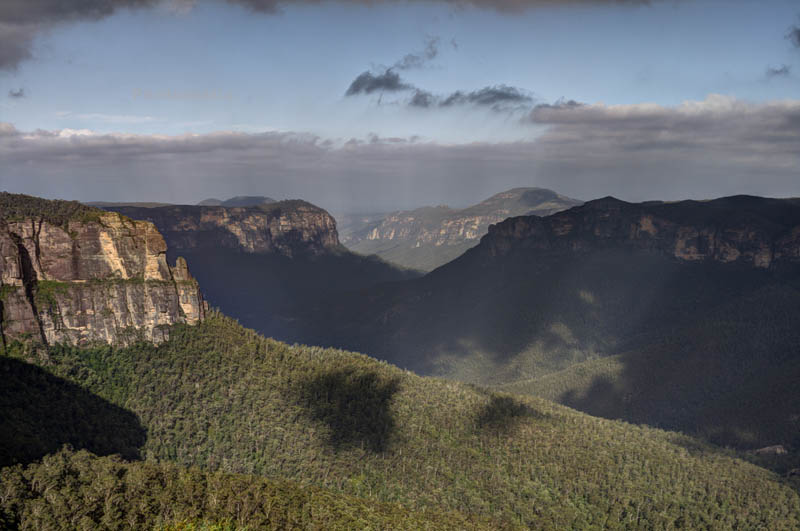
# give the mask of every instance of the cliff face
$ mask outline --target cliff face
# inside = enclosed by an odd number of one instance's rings
[[[375,241],[381,240],[404,241],[416,247],[424,245],[444,246],[449,245],[459,245],[469,240],[476,241],[487,232],[489,225],[503,220],[509,217],[527,214],[548,215],[581,203],[548,190],[519,188],[497,194],[479,204],[463,209],[452,209],[445,206],[420,208],[412,211],[403,211],[390,214],[380,221],[347,236],[344,240],[345,244],[354,245],[363,240]]]
[[[272,253],[290,257],[302,254],[318,255],[339,247],[335,220],[324,210],[304,201],[281,201],[273,203],[250,207],[192,206],[169,206],[154,208],[120,207],[108,207],[108,209],[136,219],[143,219],[152,222],[164,236],[173,250],[226,248],[247,253],[262,254]]]
[[[478,242],[491,225],[512,216],[527,215],[548,215],[580,204],[580,202],[560,195],[548,190],[532,188],[517,188],[495,195],[480,203],[464,209],[453,209],[445,206],[420,208],[412,211],[393,212],[378,220],[370,219],[361,226],[355,226],[342,238],[345,245],[359,252],[377,254],[386,259],[411,268],[430,270],[451,260]]]
[[[131,220],[117,214],[95,211],[89,218],[68,220],[58,224],[43,215],[0,219],[0,299],[2,340],[31,339],[48,344],[64,342],[78,345],[90,342],[125,343],[138,338],[158,342],[166,339],[168,326],[177,323],[195,324],[204,317],[204,304],[197,284],[190,275],[185,260],[179,259],[174,268],[167,265],[165,240],[151,223]]]
[[[532,249],[544,251],[568,250],[573,251],[589,250],[605,246],[621,246],[655,251],[682,261],[699,261],[736,262],[763,269],[782,264],[800,263],[800,199],[772,199],[743,196],[736,196],[706,202],[686,201],[671,203],[656,202],[633,204],[608,197],[587,203],[583,206],[543,218],[534,216],[513,218],[492,226],[478,249],[482,254],[493,256],[504,255],[518,249]]]

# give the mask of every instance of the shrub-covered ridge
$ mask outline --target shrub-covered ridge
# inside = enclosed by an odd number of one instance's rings
[[[420,377],[361,355],[336,350],[289,345],[265,339],[217,313],[196,327],[177,326],[162,345],[139,344],[121,349],[103,347],[94,349],[52,348],[45,367],[55,375],[78,384],[107,401],[135,413],[148,434],[140,453],[149,462],[170,462],[205,470],[278,477],[376,501],[398,503],[410,510],[444,510],[498,519],[502,523],[542,529],[624,527],[750,528],[793,529],[800,526],[800,497],[774,474],[678,434],[588,416],[541,399],[494,393],[464,384]],[[25,358],[24,349],[16,348],[10,354]]]

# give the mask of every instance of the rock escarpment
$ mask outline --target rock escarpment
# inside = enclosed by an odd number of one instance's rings
[[[290,257],[300,255],[319,255],[339,248],[339,242],[335,219],[324,210],[304,201],[291,200],[246,207],[196,206],[181,205],[152,208],[130,207],[108,207],[108,209],[136,219],[143,219],[154,223],[173,250],[216,249],[221,248],[256,254],[276,254]]]
[[[71,202],[43,200],[26,196],[3,193],[0,198],[0,298],[2,341],[29,339],[47,344],[61,343],[82,344],[93,342],[126,343],[139,339],[159,342],[167,338],[169,326],[178,323],[194,324],[204,318],[205,305],[196,282],[190,275],[185,260],[179,259],[173,268],[166,261],[166,243],[152,223],[128,219],[116,213],[105,212]]]
[[[343,237],[344,244],[358,252],[373,253],[407,267],[430,270],[451,260],[478,243],[479,239],[488,231],[489,226],[512,216],[529,215],[548,215],[582,203],[549,190],[536,188],[515,188],[495,195],[480,203],[464,209],[453,209],[446,206],[430,207],[391,213],[380,219],[367,218],[361,226],[354,224]]]
[[[738,263],[762,269],[789,264],[800,264],[800,199],[774,199],[744,196],[735,196],[709,201],[698,201],[629,203],[609,197],[589,202],[583,206],[546,217],[529,216],[512,218],[490,227],[487,235],[476,250],[483,255],[496,256],[523,249],[545,251],[581,251],[613,246],[620,246],[652,251],[670,256],[681,261],[694,262],[707,260],[725,263]]]

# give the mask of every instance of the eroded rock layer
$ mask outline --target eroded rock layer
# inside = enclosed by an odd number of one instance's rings
[[[589,202],[583,206],[546,217],[529,216],[512,218],[492,226],[477,250],[485,255],[496,256],[523,249],[582,251],[605,246],[626,246],[662,253],[683,261],[693,262],[708,260],[725,263],[734,262],[763,269],[784,264],[800,262],[800,199],[774,199],[745,196],[735,196],[711,201],[698,201],[629,203],[609,197]]]
[[[304,201],[292,200],[246,207],[202,206],[177,205],[153,208],[131,207],[106,207],[112,210],[133,218],[151,221],[165,237],[173,250],[216,249],[222,248],[255,254],[276,254],[290,257],[303,254],[316,255],[322,254],[340,247],[334,218],[324,210]]]
[[[167,337],[169,326],[178,323],[195,324],[204,317],[205,307],[197,283],[190,275],[185,260],[179,259],[173,268],[167,264],[165,240],[152,223],[132,220],[118,214],[95,210],[89,216],[53,221],[44,210],[41,215],[0,215],[0,309],[2,313],[2,338],[4,342],[15,339],[33,339],[47,344],[62,343],[83,344],[91,342],[126,343],[139,338],[159,343]],[[7,201],[13,202],[15,197],[5,193]],[[18,196],[21,202],[35,199]]]

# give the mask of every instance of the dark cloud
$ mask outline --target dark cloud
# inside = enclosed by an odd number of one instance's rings
[[[466,93],[457,91],[444,98],[439,104],[443,107],[468,104],[489,107],[496,111],[508,110],[532,104],[534,100],[533,97],[521,89],[505,85],[495,85],[486,87],[479,90]]]
[[[347,96],[352,96],[362,94],[370,94],[374,92],[395,92],[413,89],[413,87],[403,81],[397,73],[389,69],[382,73],[374,74],[372,72],[366,71],[359,75],[350,85],[345,94]]]
[[[109,16],[119,9],[124,8],[149,7],[157,4],[159,0],[78,0],[74,1],[54,0],[3,0],[0,4],[0,69],[15,69],[23,61],[31,58],[33,42],[37,34],[50,28],[55,24],[80,20],[96,20]]]
[[[438,47],[440,41],[440,37],[429,37],[426,41],[425,47],[423,51],[419,52],[410,53],[405,56],[394,64],[393,69],[404,70],[414,69],[423,67],[427,63],[437,57],[439,51]]]
[[[408,104],[413,107],[426,108],[430,107],[436,103],[436,98],[429,92],[423,90],[417,89]]]
[[[147,7],[170,2],[168,0],[0,0],[0,69],[13,70],[23,61],[31,58],[33,42],[36,36],[56,24],[84,20],[97,20],[111,15],[119,9]],[[543,6],[593,4],[626,4],[635,5],[648,4],[648,0],[429,0],[448,4],[477,6],[481,8],[512,12]],[[323,0],[217,0],[230,4],[239,5],[258,13],[271,14],[280,11],[280,7],[295,3],[317,5]],[[421,55],[409,54],[409,68],[413,68],[416,60],[426,61],[433,58],[426,56],[432,51],[436,53],[437,44],[423,51]],[[350,3],[372,5],[376,2],[388,2],[396,0],[339,0]],[[193,0],[171,0],[183,10],[192,8]]]
[[[777,77],[785,77],[790,75],[791,70],[790,66],[784,64],[778,67],[771,67],[773,66],[768,67],[766,71],[766,75],[768,78]]]
[[[470,92],[456,91],[446,96],[438,96],[421,89],[415,89],[415,93],[408,102],[408,106],[426,109],[461,106],[469,105],[488,108],[497,112],[506,112],[529,108],[534,100],[533,96],[521,89],[505,85],[494,85]]]
[[[795,26],[791,26],[787,34],[787,38],[795,47],[800,48],[800,26]]]
[[[21,62],[32,58],[32,53],[31,51],[34,39],[37,32],[37,27],[33,25],[14,25],[3,23],[0,19],[0,70],[15,70]]]
[[[0,183],[10,191],[80,199],[197,201],[211,195],[268,195],[274,197],[300,197],[337,211],[349,208],[397,209],[437,203],[470,204],[506,188],[525,185],[544,186],[584,200],[611,194],[627,200],[704,198],[741,193],[774,196],[800,196],[800,99],[756,104],[713,95],[707,99],[669,107],[652,104],[616,105],[561,103],[534,107],[528,119],[540,132],[533,140],[499,143],[476,142],[449,144],[372,136],[349,142],[330,142],[315,136],[286,133],[247,134],[227,132],[169,137],[140,135],[81,135],[68,131],[17,131],[11,124],[0,124]]]
[[[4,0],[0,5],[0,21],[9,24],[37,24],[78,20],[96,20],[110,15],[120,8],[148,7],[157,4],[159,0],[77,0],[73,1],[55,0]]]
[[[20,88],[16,90],[9,90],[7,95],[11,98],[17,99],[26,97],[25,96],[25,92],[24,88]]]

